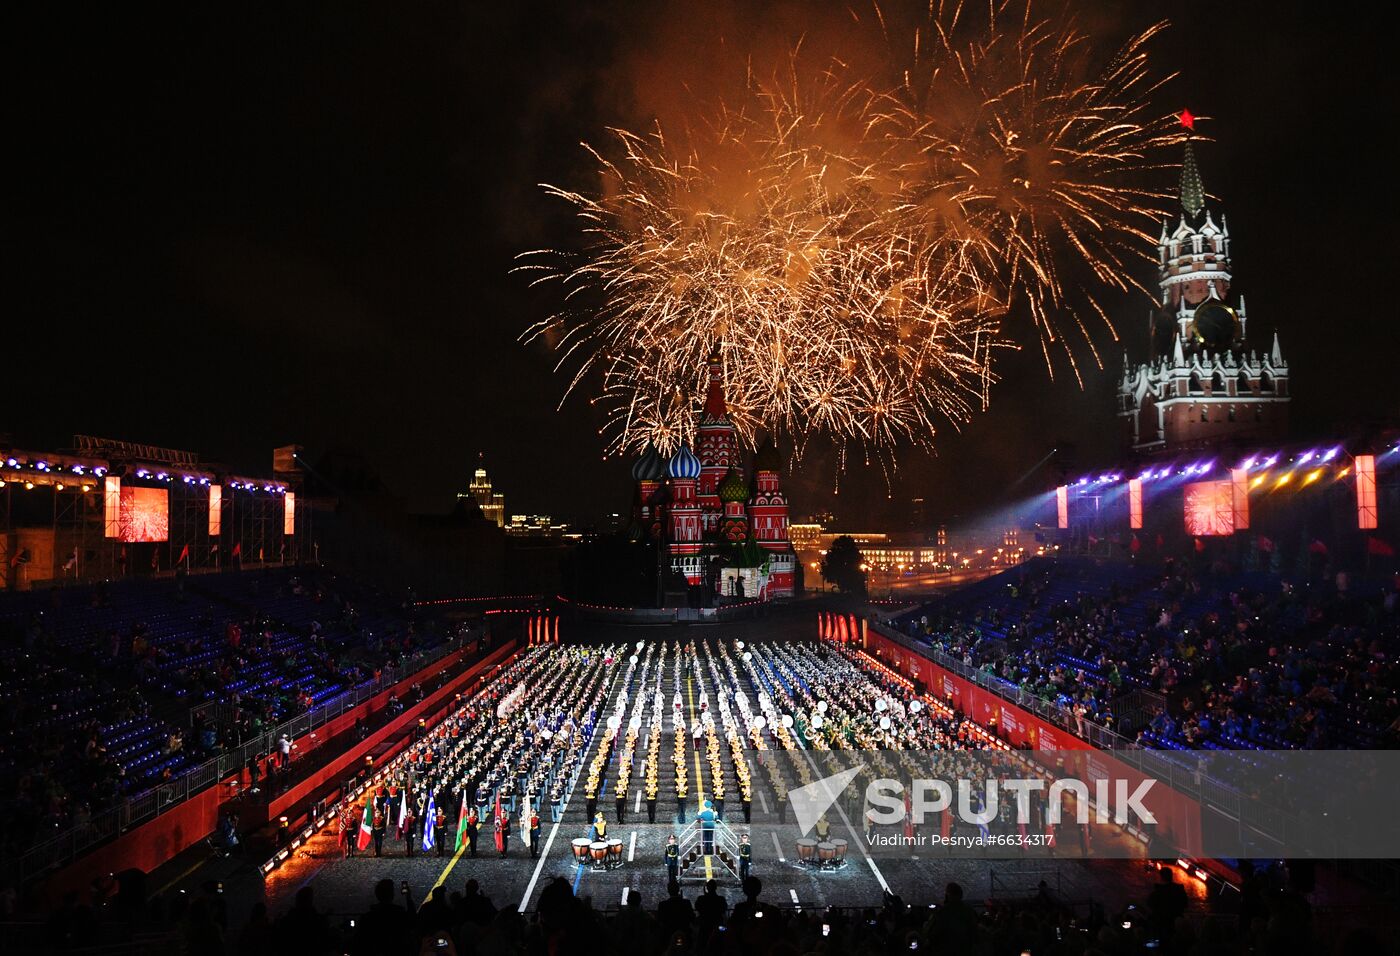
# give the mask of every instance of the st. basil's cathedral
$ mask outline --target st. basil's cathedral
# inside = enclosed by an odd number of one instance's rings
[[[796,587],[796,557],[788,538],[789,508],[779,482],[780,455],[770,440],[753,458],[752,481],[746,479],[737,432],[729,418],[724,394],[722,365],[717,357],[709,361],[707,392],[693,450],[683,443],[667,460],[650,445],[631,469],[636,488],[633,509],[633,525],[662,546],[665,566],[693,587],[712,586],[721,597],[768,600],[793,597]],[[758,559],[735,562],[734,555],[747,552]],[[741,547],[750,541],[757,549]]]

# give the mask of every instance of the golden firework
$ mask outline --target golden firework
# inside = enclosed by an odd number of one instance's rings
[[[648,135],[613,129],[608,151],[590,150],[604,179],[596,195],[544,186],[576,209],[586,242],[578,255],[544,249],[524,254],[519,269],[563,289],[559,311],[528,329],[523,338],[547,337],[571,375],[566,395],[586,381],[602,383],[596,399],[608,410],[609,451],[625,452],[653,442],[666,452],[691,439],[711,354],[722,356],[730,416],[747,439],[760,430],[786,433],[799,445],[821,433],[887,457],[902,443],[928,446],[942,424],[960,425],[986,406],[1004,319],[1024,312],[1034,324],[1048,362],[1056,342],[1079,368],[1061,326],[1076,328],[1094,359],[1090,321],[1110,322],[1096,292],[1133,286],[1129,262],[1163,198],[1136,185],[1171,130],[1165,118],[1148,119],[1146,100],[1153,89],[1143,47],[1159,27],[1138,36],[1096,73],[1086,37],[1071,24],[1036,19],[1022,0],[988,6],[976,26],[957,8],[933,11],[901,41],[876,8],[878,26],[906,60],[892,80],[836,62],[805,72],[791,56],[779,81],[754,85],[743,109],[723,105],[680,149],[658,128]]]

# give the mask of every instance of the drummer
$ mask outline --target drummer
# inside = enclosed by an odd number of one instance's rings
[[[594,817],[592,831],[592,841],[603,841],[606,837],[607,824],[602,812],[598,811]]]
[[[828,842],[830,838],[830,824],[825,815],[821,815],[815,825],[814,830],[815,837],[818,842]]]

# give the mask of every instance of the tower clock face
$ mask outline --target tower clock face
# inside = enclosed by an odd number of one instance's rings
[[[1190,334],[1193,339],[1208,349],[1225,349],[1235,344],[1239,337],[1239,323],[1234,311],[1218,301],[1211,300],[1196,308],[1190,330]]]

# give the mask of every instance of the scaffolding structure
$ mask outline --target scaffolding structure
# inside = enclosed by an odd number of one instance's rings
[[[38,452],[0,446],[0,590],[20,590],[140,576],[204,572],[299,562],[315,553],[310,541],[315,508],[298,506],[299,475],[279,472],[276,478],[239,476],[202,461],[192,452],[77,434],[70,449]],[[166,528],[164,541],[123,541],[117,515],[123,491],[132,488],[160,489],[165,492]],[[211,507],[219,508],[212,522]]]

